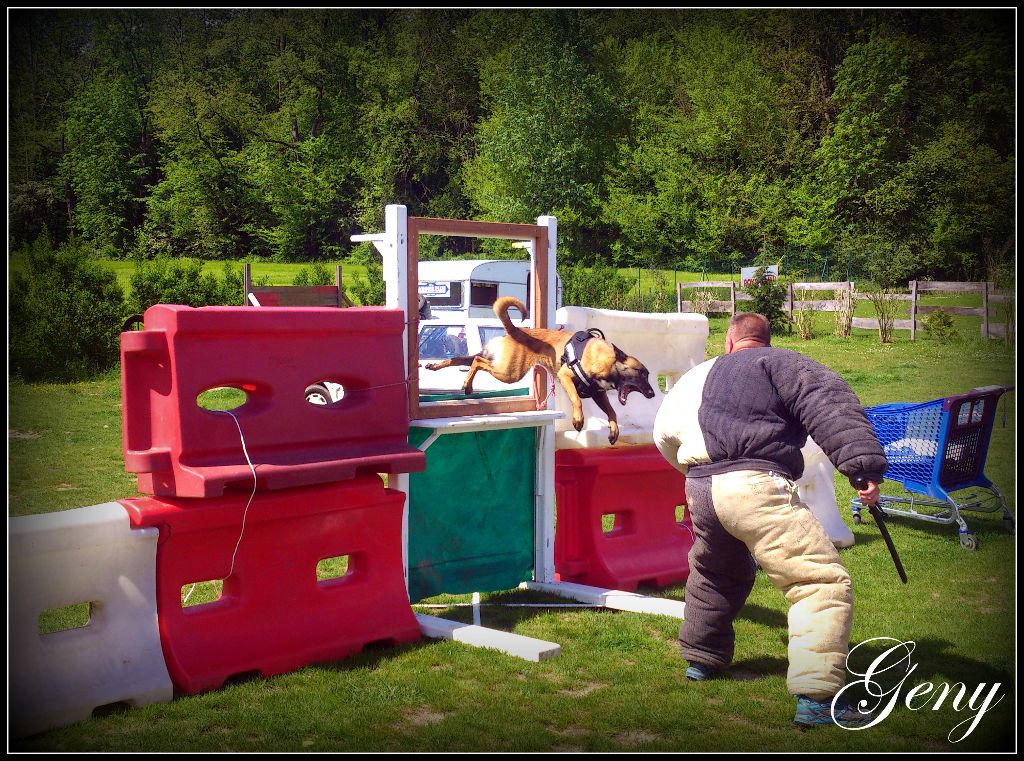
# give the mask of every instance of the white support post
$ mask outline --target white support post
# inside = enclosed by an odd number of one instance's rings
[[[554,541],[555,531],[555,480],[554,467],[555,435],[553,426],[543,426],[537,430],[537,448],[535,506],[535,553],[534,558],[535,580],[539,582],[550,583],[555,581]]]
[[[403,366],[408,377],[408,317],[410,305],[406,304],[407,298],[408,215],[406,206],[397,204],[385,206],[385,232],[381,234],[366,234],[352,235],[350,239],[355,242],[371,242],[382,256],[383,271],[386,290],[385,307],[393,309],[401,309],[406,316],[406,326],[403,330]]]
[[[537,446],[536,477],[537,481],[535,519],[535,580],[548,584],[555,581],[554,543],[555,523],[555,475],[554,471],[555,435],[553,427],[547,426],[538,431]],[[543,277],[546,291],[549,295],[547,304],[546,323],[550,330],[556,327],[556,311],[558,303],[557,280],[557,218],[546,214],[537,218],[537,224],[547,228],[547,267],[545,273],[538,273],[538,277]],[[547,400],[547,409],[554,409],[555,395],[551,393]],[[531,249],[531,260],[535,255]]]
[[[422,633],[427,637],[448,639],[465,643],[474,646],[492,648],[529,661],[538,662],[560,654],[560,645],[553,643],[512,633],[469,624],[465,624],[423,614],[415,614]]]
[[[634,593],[618,590],[611,590],[579,584],[560,582],[553,583],[523,582],[521,588],[548,593],[590,604],[625,611],[664,615],[683,620],[685,604],[681,601],[659,598],[654,598]]]

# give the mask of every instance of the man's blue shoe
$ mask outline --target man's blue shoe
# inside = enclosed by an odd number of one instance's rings
[[[697,663],[691,663],[685,672],[686,678],[695,681],[703,681],[712,678],[717,671],[703,664]]]
[[[854,728],[870,724],[873,718],[870,712],[863,712],[855,709],[843,700],[837,701],[834,710],[832,704],[832,699],[817,701],[802,695],[797,697],[797,707],[793,722],[803,729],[819,725],[837,724],[847,728]]]

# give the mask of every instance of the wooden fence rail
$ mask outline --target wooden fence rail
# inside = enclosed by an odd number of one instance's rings
[[[914,281],[908,282],[909,293],[890,294],[889,299],[908,302],[909,319],[897,319],[893,321],[893,329],[910,331],[912,340],[916,340],[917,329],[923,329],[924,323],[917,317],[941,310],[951,315],[982,316],[981,336],[999,338],[1013,335],[1014,294],[996,291],[991,282]],[[844,304],[836,298],[831,300],[813,299],[796,300],[795,293],[803,291],[830,291],[842,293],[847,307],[856,293],[855,282],[791,283],[784,298],[787,315],[792,322],[795,309],[810,308],[819,311],[836,311]],[[683,290],[696,290],[718,288],[729,290],[729,300],[712,300],[704,304],[709,312],[724,312],[735,316],[737,302],[751,300],[752,296],[732,281],[701,281],[697,282],[677,283],[677,311],[693,311],[695,301],[682,299]],[[980,292],[982,296],[982,307],[934,306],[920,305],[920,296],[925,293],[971,293]],[[852,327],[876,330],[879,326],[877,318],[853,317]],[[999,315],[993,304],[1008,304],[1009,323],[995,323],[989,319]]]

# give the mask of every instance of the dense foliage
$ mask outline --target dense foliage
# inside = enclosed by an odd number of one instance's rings
[[[24,247],[22,256],[23,268],[12,273],[9,288],[9,374],[27,380],[67,381],[82,380],[113,365],[119,357],[119,327],[124,318],[124,295],[113,274],[94,261],[84,246],[67,245],[54,249],[45,230],[32,244]]]
[[[381,228],[385,203],[405,203],[414,215],[529,221],[544,213],[558,216],[562,262],[733,272],[756,259],[782,263],[784,273],[838,279],[868,276],[883,286],[921,277],[978,280],[1011,267],[1014,254],[1015,93],[1014,10],[415,10],[53,9],[9,12],[9,246],[32,242],[46,226],[59,245],[78,237],[103,254],[324,261],[351,254],[350,234]],[[437,254],[468,252],[475,243],[455,238],[438,243]]]

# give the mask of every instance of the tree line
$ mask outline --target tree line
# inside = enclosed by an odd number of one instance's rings
[[[57,246],[73,240],[109,257],[185,256],[206,259],[336,260],[352,254],[351,233],[381,230],[385,203],[406,203],[412,215],[528,222],[545,213],[558,216],[560,258],[564,263],[734,272],[741,264],[782,262],[785,272],[807,276],[868,276],[883,285],[924,277],[961,280],[1004,277],[1013,272],[1015,201],[1015,19],[1014,10],[330,10],[120,10],[13,10],[9,12],[9,246],[16,248],[46,234]],[[444,238],[423,245],[425,256],[487,252],[487,243]]]

